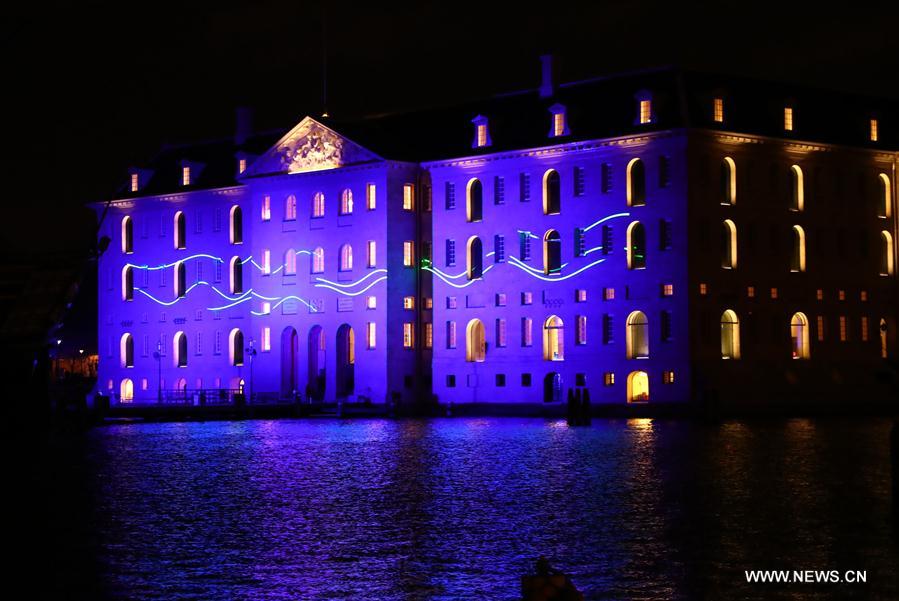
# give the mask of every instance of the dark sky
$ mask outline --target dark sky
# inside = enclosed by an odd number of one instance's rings
[[[5,68],[6,140],[2,146],[6,209],[21,227],[2,228],[2,244],[19,249],[80,245],[88,226],[77,218],[78,207],[89,201],[106,199],[123,180],[126,167],[147,160],[162,143],[230,135],[235,104],[255,106],[258,126],[288,128],[306,113],[320,113],[323,46],[327,46],[330,113],[345,116],[446,103],[537,84],[539,53],[554,52],[562,80],[670,64],[899,98],[899,46],[895,3],[848,3],[835,10],[823,2],[619,1],[526,3],[446,2],[332,4],[273,1],[34,2],[20,3],[3,18],[2,39]],[[323,21],[327,21],[327,37],[323,44]]]

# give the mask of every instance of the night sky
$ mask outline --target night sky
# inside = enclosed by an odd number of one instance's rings
[[[248,2],[194,0],[190,2],[23,2],[6,11],[3,21],[5,139],[2,145],[6,217],[0,240],[4,255],[58,249],[82,253],[94,236],[85,202],[108,199],[125,178],[127,166],[144,164],[161,145],[231,135],[236,104],[255,107],[258,128],[289,128],[306,114],[321,114],[323,49],[328,48],[328,108],[332,116],[345,117],[444,104],[538,84],[538,55],[549,52],[557,55],[559,80],[568,80],[666,64],[899,98],[899,43],[896,2],[875,9],[860,1],[832,9],[819,2],[643,2],[636,0],[531,4],[474,2],[333,4],[272,0]]]

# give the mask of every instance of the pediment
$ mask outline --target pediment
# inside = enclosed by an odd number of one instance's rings
[[[248,168],[246,175],[255,176],[279,173],[288,174],[326,170],[356,164],[384,160],[380,157],[310,117],[306,117]]]

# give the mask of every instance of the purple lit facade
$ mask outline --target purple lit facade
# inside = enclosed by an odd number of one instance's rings
[[[711,398],[747,402],[758,396],[815,397],[888,394],[887,384],[873,377],[896,352],[896,153],[886,150],[881,132],[848,148],[809,127],[780,132],[780,105],[768,115],[775,125],[766,130],[747,118],[750,111],[705,81],[689,81],[687,99],[679,98],[674,75],[663,73],[651,76],[537,89],[459,110],[341,125],[307,118],[281,138],[241,135],[234,143],[167,150],[149,169],[132,171],[131,189],[111,204],[103,226],[113,243],[100,262],[99,387],[122,402],[231,397],[234,391],[250,392],[257,401],[302,398],[356,401],[528,405],[563,404],[571,388],[588,388],[594,404],[669,403]],[[448,143],[423,147],[414,140],[443,136]]]

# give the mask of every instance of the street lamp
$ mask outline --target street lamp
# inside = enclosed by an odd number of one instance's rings
[[[158,384],[158,394],[157,399],[160,404],[162,401],[162,390],[161,369],[162,347],[162,342],[157,340],[156,350],[153,354],[153,357],[157,360],[158,366],[158,376],[157,380]]]
[[[256,356],[257,352],[255,348],[255,341],[252,337],[249,341],[248,347],[245,350],[249,357],[250,363],[250,389],[249,400],[252,401],[253,397],[253,371],[254,357]]]

